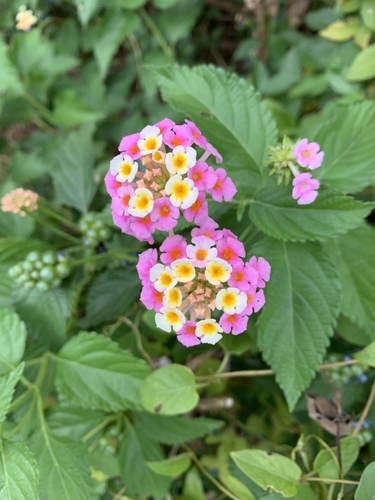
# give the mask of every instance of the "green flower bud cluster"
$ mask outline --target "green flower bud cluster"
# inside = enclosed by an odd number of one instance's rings
[[[372,440],[372,432],[368,429],[367,429],[360,431],[356,436],[359,442],[361,448],[362,447],[364,446]]]
[[[110,427],[100,439],[99,442],[99,446],[109,454],[114,455],[118,449],[120,441],[119,441],[123,435],[119,434],[117,427],[113,426],[114,427]]]
[[[33,251],[28,254],[24,260],[18,263],[9,269],[8,274],[18,284],[27,289],[36,289],[42,291],[47,291],[51,288],[58,287],[62,279],[68,276],[70,272],[70,267],[68,259],[66,256],[50,251],[42,253],[38,251]]]
[[[350,380],[354,378],[361,383],[365,383],[368,378],[366,373],[362,366],[358,364],[352,364],[354,365],[349,365],[332,368],[327,371],[328,375],[334,383],[345,384]],[[335,363],[352,359],[351,356],[347,355],[344,356],[336,354],[331,354],[327,359],[327,363]]]
[[[293,155],[293,150],[295,145],[288,137],[284,136],[282,143],[275,145],[277,146],[270,147],[268,151],[268,155],[265,161],[265,165],[271,169],[270,175],[277,174],[278,176],[278,184],[282,183],[283,179],[285,180],[285,184],[288,184],[291,176],[290,168],[292,168],[297,164]]]
[[[86,246],[96,248],[100,242],[107,240],[110,236],[110,230],[108,226],[103,222],[97,218],[97,214],[93,213],[88,213],[81,218],[79,222],[79,228],[83,235],[84,243]]]

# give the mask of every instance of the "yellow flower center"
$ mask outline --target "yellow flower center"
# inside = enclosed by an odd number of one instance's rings
[[[166,319],[167,319],[169,323],[174,324],[178,323],[179,319],[179,316],[173,311],[168,311],[166,314]]]
[[[152,150],[156,148],[157,146],[157,140],[155,137],[151,137],[146,139],[144,144],[145,150]]]
[[[131,174],[132,170],[132,166],[130,163],[126,162],[124,162],[119,169],[120,174],[124,176],[128,176]]]

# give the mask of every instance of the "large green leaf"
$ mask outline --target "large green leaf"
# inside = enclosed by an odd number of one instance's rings
[[[374,335],[375,315],[375,231],[369,226],[364,224],[345,235],[336,238],[332,243],[332,248],[334,253],[340,280],[342,284],[342,292],[340,308],[343,313],[367,333],[372,336]]]
[[[23,356],[25,347],[27,334],[25,324],[20,319],[18,315],[10,310],[6,309],[0,309],[0,343],[1,347],[0,356],[0,375],[8,373],[20,362]]]
[[[22,374],[24,367],[24,363],[20,363],[17,368],[6,375],[0,376],[0,424],[4,421],[11,401],[14,393],[15,388]]]
[[[147,462],[147,466],[153,471],[160,475],[168,477],[177,478],[189,468],[191,463],[191,460],[188,454],[183,453],[164,460],[160,461]]]
[[[31,443],[31,448],[34,453],[38,463],[40,478],[40,484],[39,488],[40,500],[50,500],[57,497],[60,500],[93,500],[94,496],[92,481],[90,475],[90,467],[88,453],[84,445],[78,441],[54,435],[43,424],[41,430],[33,436]]]
[[[360,480],[360,483],[356,491],[355,496],[355,500],[375,500],[375,462],[372,462],[366,467]]]
[[[94,143],[92,138],[93,130],[91,126],[88,125],[70,133],[65,137],[59,140],[51,159],[52,164],[50,169],[54,182],[57,200],[64,204],[75,208],[81,212],[86,212],[88,208],[96,189],[93,173],[94,157]]]
[[[319,129],[314,139],[318,142],[325,153],[324,161],[322,167],[317,171],[316,176],[334,188],[347,193],[354,193],[359,191],[370,184],[375,175],[375,166],[373,158],[373,140],[375,132],[375,101],[366,101],[361,103],[346,107],[337,107],[332,115]]]
[[[66,128],[73,128],[77,126],[84,125],[88,123],[97,121],[103,118],[104,114],[96,111],[90,107],[72,90],[64,90],[56,95],[54,103],[54,110],[52,116],[53,122],[59,126]]]
[[[370,212],[373,207],[371,203],[363,203],[329,189],[320,188],[318,197],[312,204],[301,206],[291,197],[291,187],[276,186],[272,185],[255,193],[251,202],[250,217],[259,229],[273,237],[285,240],[304,241],[308,239],[315,240],[323,240],[346,232],[359,225]]]
[[[151,495],[155,498],[164,498],[170,483],[170,479],[159,475],[152,471],[147,465],[146,461],[159,461],[165,458],[159,446],[154,442],[145,437],[142,432],[138,432],[128,421],[125,432],[120,448],[120,456],[119,456],[122,480],[127,488],[127,493],[131,495]]]
[[[140,407],[139,392],[142,380],[147,376],[150,370],[145,362],[124,351],[114,342],[107,338],[94,333],[81,332],[66,344],[57,356],[57,372],[56,383],[60,395],[77,405],[87,408],[111,411],[118,411]]]
[[[256,254],[265,257],[271,264],[271,278],[265,290],[267,302],[258,321],[259,335],[258,341],[264,358],[275,372],[276,380],[284,391],[290,409],[292,409],[303,390],[308,386],[325,354],[338,312],[339,298],[339,284],[334,264],[324,249],[317,243],[287,243],[265,237],[253,250]]]
[[[267,152],[268,146],[274,143],[276,138],[276,127],[271,114],[254,89],[244,80],[233,74],[212,66],[199,66],[192,68],[177,66],[158,69],[159,81],[163,98],[172,106],[192,119],[223,156],[228,172],[237,184],[237,188],[250,191],[259,185],[259,176],[263,168],[262,163]]]
[[[247,476],[264,489],[270,487],[277,492],[281,492],[284,497],[293,497],[297,492],[297,482],[302,475],[302,470],[295,462],[288,458],[278,454],[269,454],[262,450],[241,450],[230,454],[236,464]]]
[[[45,346],[53,350],[59,349],[66,339],[66,329],[68,318],[70,317],[71,309],[74,297],[74,291],[68,288],[57,288],[51,289],[47,292],[42,292],[35,289],[30,291],[20,287],[15,290],[14,297],[14,306],[21,319],[25,322],[30,337],[36,342]]]
[[[144,381],[141,388],[141,400],[144,408],[153,413],[159,413],[163,415],[177,415],[191,410],[195,407],[199,400],[199,395],[196,388],[195,378],[193,372],[188,368],[184,366],[175,364],[171,364],[160,368],[148,375]]]
[[[47,420],[49,427],[53,432],[56,435],[69,437],[76,440],[80,440],[91,430],[99,425],[106,417],[104,413],[100,411],[88,409],[76,406],[59,405],[52,408],[48,413]]]
[[[39,500],[38,489],[38,474],[37,465],[34,457],[24,442],[20,442],[3,440],[0,444],[0,496],[1,500]]]
[[[146,436],[149,440],[156,440],[161,443],[169,445],[177,445],[188,442],[201,437],[218,429],[223,425],[223,421],[206,418],[188,418],[180,416],[168,416],[156,414],[152,414],[136,411],[134,415],[135,428]]]
[[[87,328],[93,325],[114,319],[120,315],[125,313],[134,300],[139,297],[141,287],[138,276],[134,268],[127,267],[118,269],[110,269],[102,273],[98,278],[94,280],[89,290],[87,295],[86,316],[79,322],[83,328]]]

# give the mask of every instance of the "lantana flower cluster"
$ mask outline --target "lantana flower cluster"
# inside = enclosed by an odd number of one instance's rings
[[[149,249],[140,254],[137,269],[142,285],[141,300],[148,310],[155,310],[156,326],[167,332],[176,331],[178,341],[188,347],[202,343],[215,344],[222,338],[222,333],[237,335],[246,330],[249,317],[253,312],[257,312],[265,305],[264,287],[270,276],[270,264],[263,258],[253,256],[245,263],[245,250],[243,245],[229,229],[218,230],[218,225],[213,219],[207,218],[191,231],[191,244],[182,235],[174,235],[166,238],[160,247],[160,256],[156,249]]]
[[[292,143],[289,138],[284,137],[282,144],[270,148],[269,155],[266,161],[267,165],[271,168],[271,174],[276,173],[279,177],[279,183],[284,178],[287,184],[292,174],[294,178],[292,183],[293,185],[292,197],[301,205],[305,205],[313,203],[317,197],[320,183],[317,179],[313,178],[309,171],[315,170],[321,166],[324,158],[324,152],[320,150],[320,145],[315,142],[309,143],[306,138],[300,140],[296,143]]]
[[[186,120],[184,124],[178,126],[171,120],[167,118],[156,124],[146,126],[141,132],[123,137],[119,147],[120,154],[114,157],[110,163],[110,168],[105,178],[106,189],[112,198],[111,206],[114,224],[121,228],[122,232],[133,236],[141,241],[154,242],[152,235],[157,230],[169,232],[175,227],[181,214],[187,221],[196,223],[208,217],[208,205],[205,197],[209,195],[216,201],[231,201],[237,190],[224,168],[215,169],[205,161],[212,155],[220,163],[223,159],[218,152],[207,140],[193,122]]]

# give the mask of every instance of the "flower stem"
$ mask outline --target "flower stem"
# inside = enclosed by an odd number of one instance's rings
[[[36,215],[32,212],[28,211],[27,209],[23,207],[22,210],[26,212],[28,216],[29,216],[34,219],[37,223],[44,227],[45,227],[50,231],[54,233],[59,235],[61,237],[75,243],[79,243],[80,239],[73,236],[60,230]]]
[[[161,32],[152,19],[144,9],[139,9],[138,13],[139,12],[143,20],[156,40],[160,46],[165,55],[174,61],[174,54],[172,50],[165,40]]]

